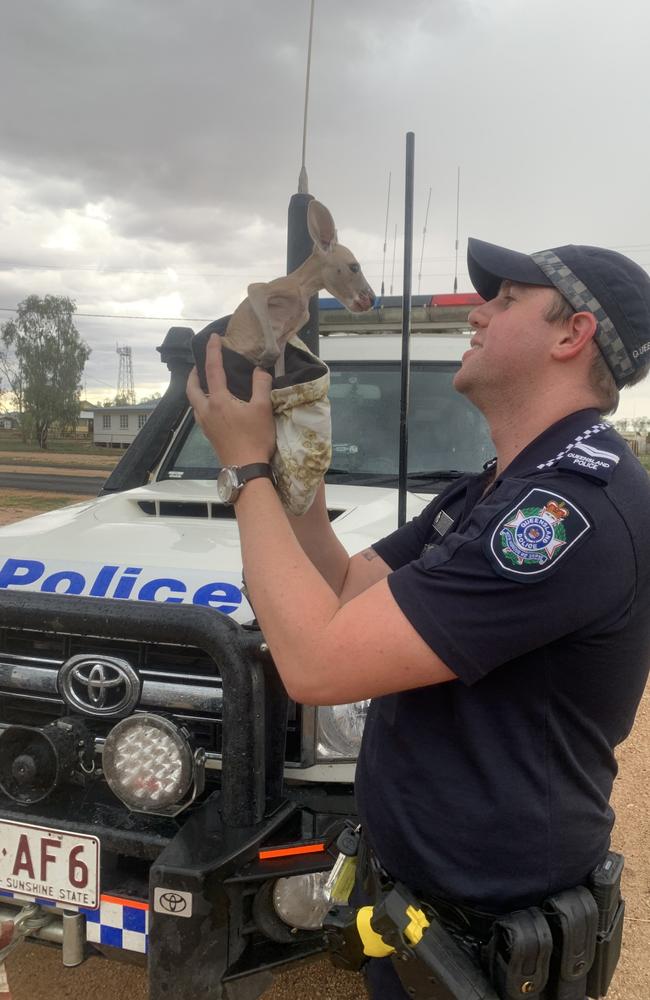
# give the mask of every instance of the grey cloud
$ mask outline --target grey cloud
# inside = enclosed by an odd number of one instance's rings
[[[11,306],[31,292],[70,294],[85,312],[128,312],[141,303],[180,303],[186,315],[213,316],[232,308],[252,277],[272,276],[283,268],[287,199],[296,186],[300,160],[309,0],[48,0],[4,0],[0,41],[0,86],[11,98],[0,103],[0,236],[0,305]],[[503,0],[316,0],[307,160],[311,190],[333,211],[342,239],[359,252],[367,274],[381,273],[388,173],[393,171],[389,235],[403,220],[404,132],[416,132],[416,262],[419,254],[427,191],[433,187],[422,281],[431,291],[450,289],[454,265],[456,167],[461,164],[461,244],[469,233],[526,250],[573,241],[638,246],[632,254],[649,257],[644,74],[650,11],[640,0],[546,0],[543,5]],[[88,370],[114,378],[117,364],[105,344],[126,338],[134,344],[136,372],[160,372],[153,348],[161,341],[165,324],[78,319],[95,352]],[[52,236],[69,215],[81,234],[78,251],[52,248]],[[104,230],[81,224],[88,203],[101,203],[110,217]],[[61,265],[62,271],[11,270],[5,261]]]

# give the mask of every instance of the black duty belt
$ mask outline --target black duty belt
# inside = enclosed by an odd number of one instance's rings
[[[494,923],[499,919],[499,915],[472,908],[463,903],[428,894],[420,898],[424,907],[432,910],[443,925],[447,926],[452,932],[475,939],[479,943],[485,943],[490,937]],[[360,883],[371,898],[375,901],[394,885],[394,880],[383,867],[376,854],[369,845],[366,837],[362,836],[359,846],[358,861],[358,878]]]
[[[437,897],[428,896],[423,900],[425,908],[430,908],[442,923],[461,935],[475,938],[479,943],[485,943],[490,938],[494,923],[499,919],[499,915],[477,910],[467,906]]]
[[[333,963],[347,969],[359,969],[367,958],[391,957],[406,993],[418,1000],[494,1000],[530,995],[532,1000],[574,1000],[605,996],[620,954],[625,905],[620,893],[623,856],[611,851],[581,885],[554,894],[534,906],[497,916],[441,897],[419,898],[386,872],[358,828],[353,833],[357,870],[357,894],[371,898],[374,905],[333,906],[323,923]]]

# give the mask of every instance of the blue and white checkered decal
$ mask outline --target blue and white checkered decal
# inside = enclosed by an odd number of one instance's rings
[[[80,912],[86,917],[86,938],[89,943],[101,944],[129,951],[148,954],[148,936],[149,906],[146,902],[102,895],[99,909],[92,910],[78,906],[66,905],[64,910]],[[56,905],[52,900],[39,899],[0,889],[0,898],[4,897],[27,902],[35,902],[43,906],[52,907]]]

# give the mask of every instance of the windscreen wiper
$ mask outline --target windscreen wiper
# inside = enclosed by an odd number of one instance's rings
[[[462,477],[467,472],[451,469],[440,469],[436,470],[429,470],[425,471],[409,472],[407,476],[408,480],[426,479],[449,480],[453,480]]]

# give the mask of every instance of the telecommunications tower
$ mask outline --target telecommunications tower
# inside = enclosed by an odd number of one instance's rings
[[[132,358],[132,347],[116,345],[116,351],[119,356],[118,383],[117,388],[117,396],[127,404],[132,405],[136,404],[134,385]]]

